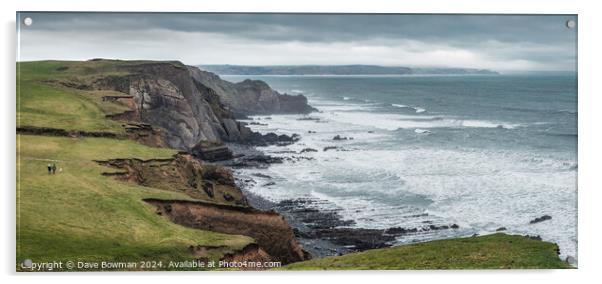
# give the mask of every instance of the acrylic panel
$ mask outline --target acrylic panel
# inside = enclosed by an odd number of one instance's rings
[[[200,13],[17,12],[17,271],[126,271],[295,270],[552,269],[577,267],[577,15]]]

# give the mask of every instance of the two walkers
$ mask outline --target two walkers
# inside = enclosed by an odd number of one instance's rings
[[[47,169],[48,167],[48,174],[55,174],[57,168],[55,163],[51,164],[48,164]]]

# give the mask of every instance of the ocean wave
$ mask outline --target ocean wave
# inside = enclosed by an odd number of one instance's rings
[[[462,120],[461,119],[460,124],[465,127],[486,128],[496,128],[509,129],[513,129],[521,125],[517,124],[504,123],[481,120]]]
[[[415,129],[414,132],[418,134],[430,134],[431,132],[431,131],[423,129]]]
[[[577,114],[577,111],[562,109],[561,110],[557,110],[557,112],[564,113],[573,114]]]
[[[528,112],[549,113],[560,113],[575,114],[579,113],[575,110],[565,109],[539,109],[535,108],[517,107],[503,107],[500,109],[515,111]]]
[[[523,125],[513,123],[482,120],[466,120],[439,116],[390,114],[384,113],[377,113],[351,110],[349,111],[333,111],[320,114],[321,119],[340,123],[366,127],[376,128],[393,131],[400,129],[419,129],[442,128],[487,128],[514,129]]]
[[[399,108],[407,108],[412,109],[417,113],[422,113],[426,112],[426,109],[420,107],[416,107],[400,104],[391,104],[391,106]]]

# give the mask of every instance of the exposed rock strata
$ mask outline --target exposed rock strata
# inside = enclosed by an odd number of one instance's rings
[[[265,82],[258,80],[250,80],[248,79],[238,83],[232,83],[221,79],[220,77],[213,73],[200,70],[194,67],[190,67],[193,78],[202,84],[214,90],[233,113],[238,117],[243,117],[247,115],[269,114],[302,113],[309,113],[316,110],[307,104],[307,98],[302,95],[295,95],[281,94],[271,88]]]
[[[70,87],[88,90],[109,90],[124,93],[124,96],[112,96],[114,100],[131,100],[131,110],[120,114],[113,114],[108,117],[113,119],[146,123],[164,129],[167,144],[171,147],[184,150],[190,150],[202,141],[213,142],[233,142],[264,145],[269,143],[270,138],[264,138],[261,134],[252,132],[245,124],[235,120],[235,112],[248,114],[261,113],[287,113],[308,112],[313,110],[307,103],[307,99],[302,96],[281,95],[262,81],[247,81],[237,84],[221,80],[216,75],[202,71],[195,67],[186,66],[178,62],[147,62],[130,65],[118,65],[117,69],[126,75],[113,75],[98,77],[89,84],[77,82],[62,82]]]
[[[157,207],[157,214],[168,217],[174,223],[189,227],[194,228],[229,234],[238,234],[253,237],[256,241],[258,246],[276,261],[280,261],[284,264],[310,259],[310,257],[297,242],[292,230],[287,221],[275,212],[266,212],[248,207],[232,206],[206,203],[202,202],[147,199],[145,201]]]
[[[144,160],[136,159],[114,159],[106,161],[97,161],[97,163],[122,170],[118,172],[105,173],[105,175],[114,177],[120,180],[131,182],[141,185],[167,190],[183,192],[196,199],[217,203],[247,206],[247,202],[241,191],[235,184],[231,171],[227,168],[215,165],[201,163],[200,161],[187,154],[177,154],[173,158]]]

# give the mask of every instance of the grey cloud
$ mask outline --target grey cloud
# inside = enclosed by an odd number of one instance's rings
[[[574,57],[575,49],[576,31],[565,28],[566,19],[576,20],[576,16],[568,15],[451,15],[361,14],[208,14],[186,13],[46,13],[22,13],[22,16],[34,17],[34,25],[21,31],[25,33],[66,35],[77,38],[79,33],[82,38],[95,34],[109,35],[112,40],[132,40],[132,35],[135,39],[137,31],[157,30],[157,37],[153,39],[142,39],[146,41],[153,40],[158,41],[171,32],[176,34],[189,33],[191,37],[201,34],[210,34],[233,41],[246,41],[254,44],[275,45],[290,42],[299,42],[312,45],[346,42],[350,43],[359,42],[363,45],[370,44],[381,46],[392,46],[404,41],[421,42],[420,48],[430,45],[464,49],[470,51],[486,53],[493,43],[498,43],[499,50],[494,46],[487,56],[502,59],[529,60],[540,63],[557,60],[557,62],[569,60]],[[524,46],[534,47],[525,50]],[[491,54],[494,50],[498,54]]]

